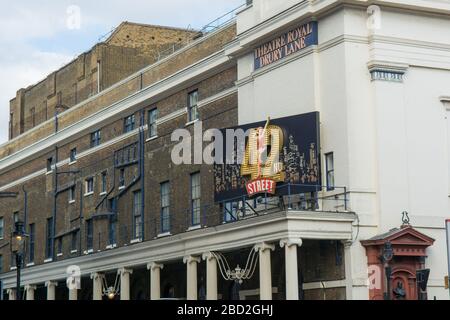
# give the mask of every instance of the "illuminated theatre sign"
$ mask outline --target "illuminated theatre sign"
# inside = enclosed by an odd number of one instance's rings
[[[315,20],[306,24],[300,26],[278,37],[271,41],[266,43],[255,49],[254,55],[255,57],[255,70],[256,70],[271,64],[291,55],[309,46],[318,44],[318,24]]]
[[[223,152],[224,158],[223,163],[214,165],[215,201],[219,202],[238,198],[243,196],[252,197],[264,194],[281,196],[290,193],[304,193],[316,191],[321,182],[320,173],[319,148],[320,144],[319,131],[319,112],[314,112],[301,115],[265,121],[223,130],[224,146],[231,144],[227,140],[234,139],[234,149],[231,155],[224,148]],[[239,140],[225,132],[236,132],[240,131],[246,132],[246,138]],[[290,190],[286,187],[287,183],[292,183]],[[241,153],[241,161],[238,160]]]

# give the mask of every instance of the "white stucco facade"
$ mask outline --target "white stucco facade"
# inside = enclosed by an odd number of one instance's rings
[[[405,1],[385,0],[377,7],[370,7],[373,1],[301,0],[278,1],[254,0],[252,5],[238,15],[238,40],[226,50],[229,55],[238,58],[239,124],[245,124],[269,118],[277,118],[319,110],[321,119],[321,154],[334,153],[336,185],[347,186],[350,193],[349,210],[358,214],[358,221],[353,224],[355,238],[348,255],[351,260],[351,294],[353,299],[368,299],[366,252],[359,242],[400,226],[403,211],[409,211],[412,226],[437,241],[428,250],[427,268],[431,269],[428,291],[428,298],[449,299],[449,293],[444,287],[444,278],[447,274],[445,222],[450,214],[450,3],[442,1]],[[254,65],[254,48],[293,28],[311,20],[318,21],[318,43],[256,71]]]

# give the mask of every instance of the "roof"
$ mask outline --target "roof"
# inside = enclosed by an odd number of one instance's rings
[[[391,242],[394,244],[412,245],[429,246],[433,245],[435,241],[434,239],[420,232],[415,229],[410,225],[404,225],[400,228],[392,229],[386,233],[380,234],[367,240],[360,241],[365,246],[376,246],[383,245],[387,242]]]

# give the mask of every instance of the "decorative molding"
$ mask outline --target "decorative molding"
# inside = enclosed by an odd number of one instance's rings
[[[131,246],[125,246],[91,255],[83,255],[47,264],[41,264],[34,267],[24,269],[22,273],[22,280],[24,284],[33,284],[66,279],[66,268],[72,265],[78,265],[82,271],[82,275],[87,276],[94,272],[106,272],[132,266],[146,265],[150,261],[157,261],[161,262],[177,260],[190,256],[196,256],[203,252],[219,252],[253,247],[255,243],[267,242],[274,243],[285,238],[294,238],[332,240],[347,240],[352,238],[352,224],[357,217],[351,213],[309,212],[292,210],[288,212],[279,212],[260,216],[211,228],[202,229],[169,237],[148,241]],[[8,272],[1,275],[5,288],[11,288],[15,286],[15,272]]]
[[[164,269],[164,264],[160,264],[155,262],[152,262],[147,264],[147,270],[151,270],[152,271],[156,269],[160,269],[160,270]]]
[[[395,82],[403,82],[403,76],[407,71],[409,67],[407,64],[391,62],[373,60],[375,61],[370,61],[367,65],[371,75],[372,81],[378,81],[376,80]]]
[[[238,88],[236,87],[232,87],[230,88],[210,97],[205,99],[198,102],[198,108],[201,108],[209,104],[216,102],[229,96],[237,93],[238,92]]]
[[[54,281],[46,281],[45,283],[45,287],[56,287],[58,286],[58,282]]]
[[[442,103],[443,103],[444,107],[447,111],[450,111],[450,96],[442,96],[439,98]]]
[[[275,251],[275,245],[269,244],[265,242],[261,242],[263,243],[256,244],[254,247],[254,250],[257,252],[263,252],[268,250],[273,251]]]
[[[200,257],[192,256],[185,256],[183,259],[183,263],[186,264],[199,263],[201,262],[201,258]]]
[[[287,239],[282,239],[279,244],[281,248],[287,247],[291,247],[295,245],[296,245],[299,247],[301,247],[303,243],[302,239],[299,238],[295,239],[289,238],[285,238]]]
[[[132,269],[124,268],[120,268],[117,270],[117,274],[119,275],[123,275],[128,274],[130,275],[133,274],[133,270]]]

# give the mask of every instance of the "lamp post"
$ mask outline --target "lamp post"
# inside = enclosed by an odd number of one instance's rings
[[[24,230],[24,223],[21,221],[17,221],[15,224],[15,229],[12,234],[11,241],[11,252],[15,255],[16,263],[16,270],[17,274],[16,283],[16,300],[21,300],[20,294],[21,272],[22,265],[23,261],[25,239],[27,235]]]
[[[390,243],[389,241],[384,244],[382,258],[384,265],[385,270],[386,286],[386,291],[384,296],[384,300],[391,300],[391,286],[390,282],[391,278],[391,268],[389,264],[393,257],[393,251],[391,241]]]

